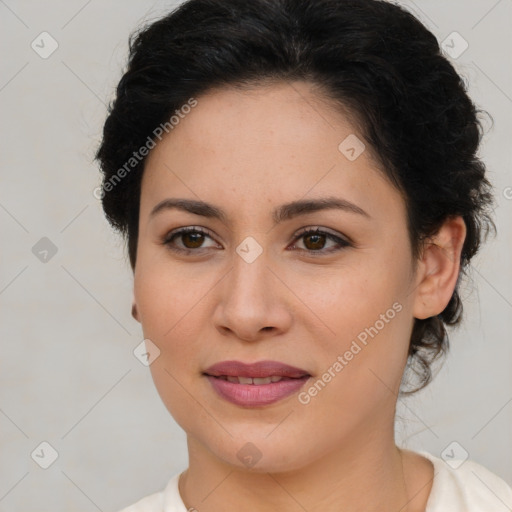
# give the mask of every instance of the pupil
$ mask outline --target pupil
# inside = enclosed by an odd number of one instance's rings
[[[192,241],[192,244],[193,248],[200,247],[202,242],[202,238],[205,236],[200,233],[186,233],[185,235],[185,239],[192,237],[192,239],[197,236],[197,239]],[[185,246],[189,247],[188,246],[188,245],[185,241]]]
[[[317,241],[315,241],[317,242],[313,241],[313,248],[319,249],[317,248],[322,248],[322,243],[317,240],[320,239],[324,238],[324,235],[316,234],[312,234],[314,235],[310,235],[306,236],[306,240],[309,239],[313,238],[314,240],[316,237]]]

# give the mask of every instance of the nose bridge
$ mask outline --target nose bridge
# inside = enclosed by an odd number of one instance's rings
[[[229,297],[236,299],[237,302],[242,301],[247,301],[255,307],[257,303],[262,304],[264,299],[268,298],[272,295],[264,292],[269,289],[269,285],[268,280],[270,272],[267,266],[269,265],[268,254],[258,242],[252,237],[246,237],[236,248],[233,257],[233,264],[230,279],[229,277],[228,293]]]

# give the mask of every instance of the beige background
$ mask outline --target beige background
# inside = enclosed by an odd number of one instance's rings
[[[143,21],[156,19],[172,7],[172,2],[76,0],[66,2],[0,0],[0,37],[3,50],[0,73],[1,147],[0,223],[1,227],[0,306],[1,365],[0,370],[0,511],[113,511],[163,487],[170,477],[187,466],[186,437],[161,404],[147,368],[134,357],[133,350],[142,340],[140,325],[131,318],[132,282],[121,239],[111,231],[92,192],[100,184],[100,175],[92,160],[108,103],[125,62],[128,34]],[[494,128],[487,133],[482,151],[496,190],[498,238],[489,242],[473,264],[463,327],[452,335],[452,352],[435,382],[416,398],[399,403],[398,438],[411,448],[427,450],[438,456],[455,440],[475,459],[512,484],[512,263],[512,202],[511,143],[512,139],[511,0],[403,1],[442,41],[455,30],[470,44],[467,50],[453,62],[469,82],[472,99],[494,117]],[[44,60],[30,45],[45,30],[58,44],[57,50]],[[33,253],[49,242],[41,238],[48,237],[57,252],[44,263]],[[59,455],[47,469],[42,469],[30,455],[44,464],[52,450],[39,443],[47,441]],[[51,49],[49,38],[43,48]]]

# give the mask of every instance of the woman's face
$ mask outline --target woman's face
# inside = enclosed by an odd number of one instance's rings
[[[217,459],[241,467],[257,463],[254,470],[273,471],[299,468],[327,454],[382,436],[391,436],[396,398],[405,363],[412,326],[415,286],[404,202],[400,195],[376,169],[368,150],[360,147],[361,136],[343,115],[318,100],[306,81],[259,88],[249,92],[218,90],[197,98],[197,103],[149,153],[142,181],[137,259],[134,280],[135,315],[142,325],[143,333],[161,352],[149,368],[163,402],[194,445]],[[298,367],[307,377],[266,384],[242,384],[204,375],[208,368],[219,362],[236,360],[247,364],[267,360]],[[222,213],[223,218],[168,207],[151,214],[156,205],[167,199],[206,202]],[[295,201],[317,201],[328,198],[354,205],[341,208],[289,208],[274,219],[274,212]],[[204,231],[173,237],[171,231],[193,226]],[[320,233],[300,234],[318,228]]]

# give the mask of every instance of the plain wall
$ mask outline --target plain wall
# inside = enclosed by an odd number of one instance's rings
[[[187,466],[186,436],[159,400],[148,369],[135,358],[132,351],[143,339],[140,325],[131,317],[132,277],[121,239],[111,230],[92,191],[100,184],[100,174],[93,160],[106,112],[126,59],[128,34],[142,22],[158,18],[173,7],[173,2],[109,0],[47,2],[6,0],[0,3],[0,37],[3,50],[0,73],[1,143],[0,221],[2,238],[0,260],[0,333],[2,345],[0,364],[0,511],[115,511],[163,487],[170,477]],[[470,46],[453,64],[468,79],[472,100],[493,116],[495,126],[486,133],[481,152],[496,192],[498,237],[489,240],[471,266],[470,278],[464,288],[465,322],[458,330],[450,332],[452,351],[434,382],[422,394],[398,403],[397,440],[411,449],[424,449],[438,456],[455,440],[476,460],[512,484],[512,285],[512,204],[511,143],[512,139],[511,2],[491,0],[467,1],[426,0],[401,2],[415,12],[440,41],[457,30]],[[47,469],[42,469],[30,455],[44,440],[56,449],[59,458]],[[51,48],[49,38],[42,44],[38,35],[45,30],[59,43],[56,51],[44,60],[30,45],[38,40],[40,50]],[[35,256],[46,249],[50,251],[46,263]]]

